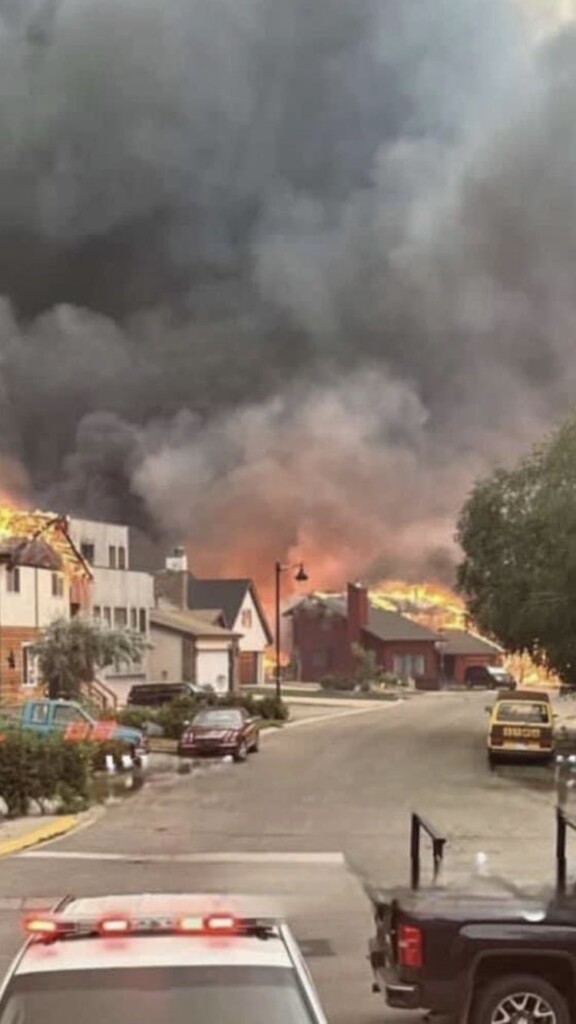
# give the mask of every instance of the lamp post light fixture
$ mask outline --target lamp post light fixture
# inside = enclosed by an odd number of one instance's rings
[[[281,579],[282,573],[291,570],[295,570],[294,578],[296,582],[306,582],[309,578],[305,570],[303,562],[293,565],[286,565],[278,561],[275,564],[275,640],[276,644],[275,659],[275,682],[276,698],[279,702],[282,696],[281,683],[280,646],[281,616]]]

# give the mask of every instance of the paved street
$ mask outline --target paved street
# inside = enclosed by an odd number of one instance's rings
[[[553,872],[553,797],[550,772],[539,768],[508,768],[491,773],[487,768],[484,745],[489,694],[425,694],[408,702],[324,715],[266,735],[260,753],[244,765],[207,765],[202,774],[192,776],[158,775],[138,795],[108,810],[96,824],[31,853],[3,860],[0,869],[0,969],[18,944],[17,910],[6,905],[6,899],[52,897],[71,891],[79,893],[198,890],[268,897],[288,915],[300,940],[314,940],[310,964],[333,1024],[369,1024],[385,1017],[390,1021],[406,1018],[385,1011],[379,997],[372,995],[365,951],[371,920],[357,874],[390,883],[408,878],[408,830],[410,809],[421,810],[449,835],[447,878],[463,879],[472,872],[475,852],[486,851],[492,870],[545,881]]]

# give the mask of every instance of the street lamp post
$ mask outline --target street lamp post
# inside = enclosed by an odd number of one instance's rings
[[[443,630],[441,630],[435,645],[439,655],[440,682],[441,686],[444,682],[445,672],[445,653],[448,643],[448,639]]]
[[[281,577],[282,573],[290,569],[296,569],[294,579],[298,582],[306,582],[309,578],[304,568],[304,564],[301,562],[295,566],[285,565],[278,561],[275,564],[275,644],[276,648],[275,655],[275,680],[276,698],[279,702],[282,696],[281,685],[280,645],[281,635]]]

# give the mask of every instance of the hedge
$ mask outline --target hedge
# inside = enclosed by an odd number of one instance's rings
[[[60,736],[40,737],[29,731],[13,729],[5,732],[0,743],[0,795],[6,803],[8,818],[27,814],[31,803],[35,802],[43,813],[48,802],[57,803],[59,811],[66,813],[85,809],[89,802],[89,788],[94,749],[89,745],[68,742]]]

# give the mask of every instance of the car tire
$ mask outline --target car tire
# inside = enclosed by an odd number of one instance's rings
[[[570,1015],[566,999],[556,987],[540,976],[530,974],[503,975],[483,986],[476,996],[470,1018],[470,1024],[494,1024],[510,1011],[532,1024],[538,1021],[542,1024],[570,1024]]]
[[[488,753],[488,763],[490,770],[494,770],[497,764],[497,758],[494,754],[490,753]]]
[[[252,753],[258,753],[259,751],[259,738],[257,735],[256,737],[250,751]]]
[[[242,740],[239,744],[235,752],[234,757],[234,761],[241,763],[246,761],[248,753],[248,748],[245,740]]]

